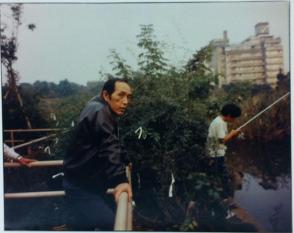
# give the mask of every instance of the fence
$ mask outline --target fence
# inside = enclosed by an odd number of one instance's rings
[[[54,134],[35,139],[29,142],[22,144],[20,144],[16,145],[16,143],[24,142],[24,140],[15,139],[16,133],[25,133],[44,132],[56,132],[68,130],[67,128],[45,128],[41,129],[8,129],[3,131],[4,133],[8,133],[9,135],[9,139],[5,140],[6,143],[10,143],[11,147],[15,148],[14,149],[26,146],[33,144],[37,142],[43,141],[49,138],[56,136],[56,134]]]
[[[132,224],[132,203],[128,201],[128,195],[126,192],[122,192],[118,200],[115,221],[114,230],[119,230],[123,231],[127,230],[131,231],[133,227]],[[67,194],[62,190],[60,191],[54,191],[36,192],[14,193],[5,193],[4,195],[5,199],[23,199],[34,198],[57,197],[63,197]],[[56,160],[54,161],[37,161],[30,164],[32,168],[35,167],[42,167],[63,166],[63,160]],[[12,162],[14,163],[4,163],[4,168],[16,168],[21,166],[20,164]],[[130,167],[127,167],[126,173],[131,185],[131,176]],[[114,190],[108,190],[107,193],[111,194]]]

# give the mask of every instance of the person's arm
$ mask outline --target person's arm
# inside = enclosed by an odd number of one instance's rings
[[[230,133],[227,134],[223,139],[223,143],[226,143],[233,139],[237,137],[241,132],[240,130],[231,130]]]
[[[95,122],[95,133],[97,137],[101,139],[99,143],[99,159],[100,157],[102,167],[105,169],[105,173],[107,178],[107,182],[110,188],[114,186],[114,190],[113,194],[116,201],[118,201],[119,195],[123,192],[127,192],[130,201],[132,197],[132,192],[126,176],[125,163],[125,151],[115,131],[116,123],[113,119],[111,115],[107,114],[107,112],[98,112]]]
[[[227,135],[226,132],[227,131],[226,128],[222,123],[218,122],[215,126],[215,135],[218,139],[220,143],[225,144],[239,135],[241,131],[239,130],[234,130],[230,131]]]
[[[4,154],[5,157],[15,160],[18,160],[19,157],[21,157],[18,153],[14,151],[14,149],[10,147],[5,144],[3,144]]]
[[[3,144],[4,146],[4,156],[5,156],[16,161],[25,166],[26,166],[30,167],[30,163],[36,161],[36,160],[29,159],[22,156],[16,152],[15,153],[14,149],[9,147],[5,144]]]
[[[21,156],[18,157],[18,162],[23,165],[29,167],[31,167],[31,163],[36,161],[38,160],[31,159]]]

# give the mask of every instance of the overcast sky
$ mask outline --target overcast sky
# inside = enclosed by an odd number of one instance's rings
[[[100,78],[99,71],[106,72],[111,72],[110,57],[109,59],[110,49],[116,49],[129,65],[136,68],[138,52],[136,35],[140,34],[140,24],[154,24],[156,38],[165,43],[164,51],[171,64],[179,67],[185,64],[195,51],[206,45],[213,39],[222,38],[224,30],[227,30],[230,43],[236,44],[255,34],[254,27],[258,22],[269,22],[270,34],[276,37],[281,37],[284,50],[284,71],[289,72],[289,2],[240,2],[214,3],[210,2],[202,3],[139,3],[117,4],[63,4],[57,3],[43,4],[24,4],[22,18],[22,24],[19,30],[18,41],[19,45],[17,54],[18,58],[15,67],[21,78],[21,82],[33,82],[37,80],[53,81],[57,83],[61,80],[66,79],[83,85],[88,81],[98,80]],[[1,6],[1,23],[9,23],[7,7]],[[28,23],[34,23],[37,27],[32,31],[27,28]]]

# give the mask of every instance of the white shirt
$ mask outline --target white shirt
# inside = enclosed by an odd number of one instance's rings
[[[207,144],[207,151],[209,156],[212,157],[220,157],[224,156],[226,151],[227,146],[226,148],[225,144],[221,143],[219,139],[224,139],[224,138],[228,133],[227,122],[224,121],[221,116],[217,116],[211,123],[209,127],[208,133]]]
[[[16,152],[15,152],[13,148],[11,148],[5,144],[3,144],[4,148],[4,156],[5,156],[12,159],[17,159],[20,155]]]

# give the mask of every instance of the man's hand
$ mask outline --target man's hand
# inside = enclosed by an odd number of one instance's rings
[[[231,140],[238,136],[241,132],[240,130],[231,130],[229,134],[227,134],[223,140],[224,143],[226,143]]]
[[[118,185],[114,188],[113,194],[116,202],[118,202],[120,194],[123,192],[127,192],[128,196],[128,201],[130,202],[132,199],[132,195],[133,197],[131,187],[129,184],[130,183],[122,183]]]
[[[241,131],[239,130],[233,130],[230,132],[231,136],[232,134],[231,139],[233,139],[237,137],[241,134]]]
[[[21,155],[19,159],[18,157],[18,162],[22,165],[29,167],[31,167],[30,163],[37,161],[37,160],[26,158],[22,156]]]
[[[233,138],[237,137],[241,132],[240,130],[233,130],[229,133],[231,133]]]

